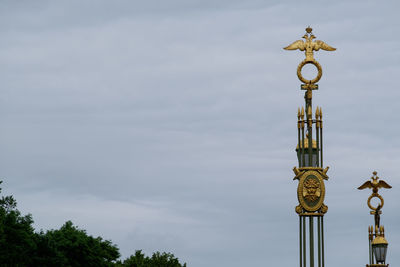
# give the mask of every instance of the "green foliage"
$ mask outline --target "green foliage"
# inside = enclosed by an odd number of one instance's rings
[[[111,266],[114,261],[118,259],[120,255],[117,247],[107,240],[103,241],[101,237],[94,238],[94,237],[87,235],[86,231],[77,228],[71,221],[67,221],[59,230],[52,230],[48,231],[44,234],[43,232],[39,233],[37,241],[38,247],[37,266],[94,266]]]
[[[36,249],[34,230],[32,226],[33,222],[31,215],[22,216],[16,208],[17,203],[12,196],[3,196],[0,200],[0,262],[2,266],[26,266],[32,264],[32,257]]]
[[[141,250],[137,250],[134,255],[131,256],[125,260],[121,266],[132,267],[186,267],[186,263],[185,262],[182,266],[179,262],[178,258],[175,258],[174,254],[168,253],[163,253],[157,252],[153,254],[151,258],[149,257],[145,257]]]
[[[79,266],[90,267],[156,267],[186,267],[186,263],[181,265],[178,260],[173,254],[156,252],[150,257],[145,256],[140,250],[122,262],[116,260],[121,256],[117,247],[108,240],[104,240],[100,237],[93,237],[87,234],[85,230],[80,229],[68,220],[59,230],[54,230],[35,232],[33,226],[33,220],[30,214],[24,216],[18,211],[16,200],[11,196],[4,196],[0,198],[0,266],[25,266],[58,267],[62,266],[71,267]]]

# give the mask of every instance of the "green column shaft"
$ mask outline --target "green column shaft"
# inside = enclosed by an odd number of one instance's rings
[[[310,267],[314,267],[314,237],[313,222],[313,218],[311,215],[309,218],[309,227],[310,245]]]
[[[318,226],[318,254],[318,267],[321,267],[321,227],[320,223],[321,217],[319,217],[317,218]]]
[[[302,162],[302,158],[301,154],[302,152],[301,147],[301,125],[299,125],[300,127],[298,127],[298,150],[297,154],[298,152],[299,163],[299,167],[303,166],[302,165],[301,160]]]
[[[324,222],[323,224],[324,220],[323,221],[324,217],[322,215],[321,220],[321,239],[322,247],[321,245],[322,255],[322,267],[324,267],[324,261],[325,263],[324,258]]]
[[[306,105],[306,115],[307,121],[308,139],[308,151],[309,157],[308,162],[308,166],[312,167],[312,99],[307,97],[307,92],[305,93]],[[311,114],[308,112],[311,111]],[[311,124],[308,123],[311,121]]]
[[[299,216],[299,250],[300,256],[299,254],[300,265],[298,266],[302,267],[302,223],[301,216]]]
[[[306,267],[306,219],[304,215],[303,218],[303,267]]]
[[[305,167],[305,140],[304,127],[302,127],[302,146],[301,151],[302,155],[301,160],[302,158],[301,167]]]
[[[312,127],[308,127],[308,152],[309,156],[308,165],[310,168],[312,165]]]
[[[320,158],[319,155],[320,151],[319,132],[319,128],[316,128],[316,137],[317,151],[316,156],[317,154],[317,167],[318,167],[322,166],[320,164],[320,160],[319,162]]]
[[[322,120],[321,121],[320,136],[320,141],[321,145],[320,152],[320,161],[321,163],[320,167],[323,167],[323,135]]]

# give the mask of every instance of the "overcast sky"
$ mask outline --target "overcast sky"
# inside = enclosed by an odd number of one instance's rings
[[[297,108],[305,102],[295,70],[305,55],[299,51],[284,51],[283,47],[300,38],[309,24],[317,38],[338,49],[334,52],[320,51],[315,55],[325,72],[314,95],[313,104],[322,107],[324,118],[324,163],[330,167],[325,203],[330,207],[325,219],[326,266],[362,266],[368,262],[367,226],[374,222],[365,202],[371,192],[355,190],[375,171],[394,188],[382,191],[385,201],[382,219],[389,244],[388,261],[392,266],[400,265],[400,184],[398,167],[400,163],[400,26],[398,1],[282,1],[240,0],[52,1],[3,1],[0,5],[0,173],[5,194],[15,195],[22,213],[33,213],[36,229],[55,229],[69,219],[90,234],[113,240],[125,258],[141,248],[149,255],[155,251],[171,252],[192,267],[296,266],[298,262],[298,217],[295,212],[297,181],[293,181],[292,169],[297,163],[294,149],[297,141]]]

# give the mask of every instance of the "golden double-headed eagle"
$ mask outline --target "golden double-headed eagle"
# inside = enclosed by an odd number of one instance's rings
[[[313,56],[313,51],[317,51],[320,49],[328,51],[333,51],[337,49],[330,46],[324,42],[319,40],[314,41],[312,40],[316,38],[312,33],[312,28],[308,27],[306,30],[307,33],[302,37],[306,40],[304,41],[302,40],[298,40],[294,42],[288,46],[283,49],[288,50],[294,50],[298,49],[305,52],[306,57],[305,61],[315,61],[314,57]]]
[[[384,181],[383,180],[379,180],[379,178],[376,171],[375,172],[374,170],[373,175],[371,178],[372,181],[368,181],[363,184],[359,187],[357,188],[360,190],[368,188],[372,188],[373,192],[373,193],[377,194],[380,187],[381,188],[385,188],[389,189],[392,188],[391,186]]]

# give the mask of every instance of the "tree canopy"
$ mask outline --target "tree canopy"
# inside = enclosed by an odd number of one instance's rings
[[[144,255],[141,250],[137,250],[135,254],[122,261],[120,255],[118,247],[109,240],[105,240],[101,237],[94,237],[87,234],[85,230],[80,229],[70,221],[65,222],[59,229],[35,232],[33,225],[32,215],[22,215],[17,208],[17,203],[13,196],[2,196],[0,199],[0,266],[28,266],[57,267],[64,266],[73,267],[77,266],[94,267],[106,267],[110,266],[121,267],[186,267],[186,262],[182,265],[179,261],[173,254],[156,252],[150,257]]]
[[[163,253],[157,252],[152,255],[152,257],[147,257],[143,254],[141,250],[137,250],[134,255],[131,256],[125,260],[123,262],[120,266],[139,267],[161,267],[159,266],[166,267],[186,267],[186,263],[185,262],[182,266],[179,262],[178,258],[175,258],[174,254],[168,253]]]

